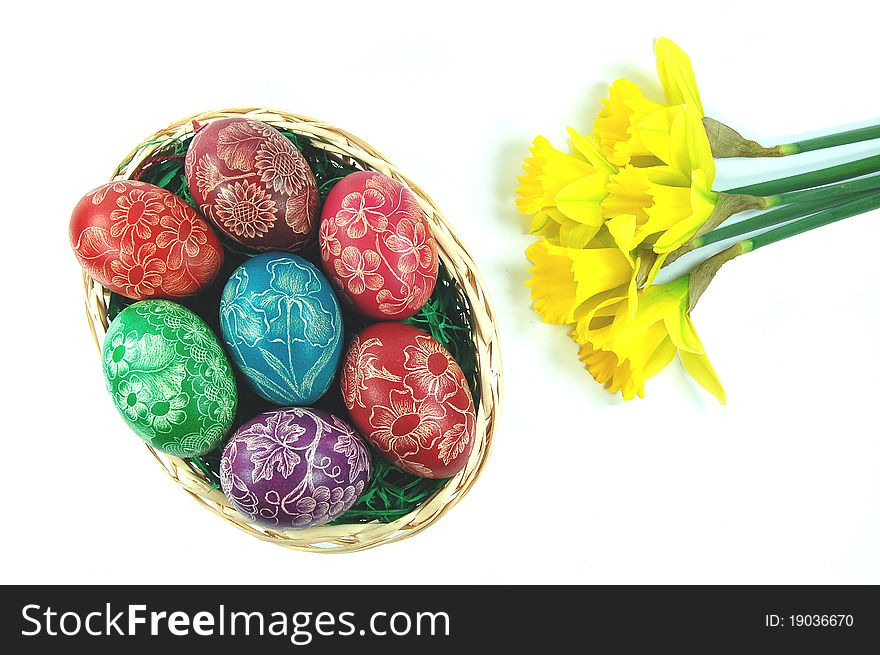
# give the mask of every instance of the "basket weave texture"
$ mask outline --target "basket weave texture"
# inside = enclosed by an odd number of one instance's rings
[[[200,504],[240,529],[262,540],[293,549],[316,552],[353,552],[400,540],[416,534],[438,520],[468,492],[482,471],[489,455],[502,396],[501,358],[494,311],[483,280],[469,255],[440,211],[425,193],[373,147],[353,135],[321,121],[290,113],[262,108],[235,108],[208,112],[184,118],[150,136],[124,159],[125,164],[110,180],[127,179],[135,174],[143,162],[171,140],[184,137],[193,131],[193,121],[203,124],[228,117],[243,117],[264,122],[300,135],[318,147],[357,167],[386,174],[412,190],[426,214],[438,247],[439,256],[467,299],[471,310],[470,320],[480,379],[480,396],[473,450],[465,468],[452,478],[429,499],[404,516],[390,523],[373,522],[329,525],[294,531],[272,530],[249,521],[234,508],[219,489],[215,489],[197,468],[184,459],[164,454],[146,446],[172,479]],[[83,273],[87,316],[96,344],[100,347],[108,326],[109,291]]]

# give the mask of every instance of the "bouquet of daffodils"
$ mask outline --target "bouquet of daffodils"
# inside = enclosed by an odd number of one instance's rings
[[[569,152],[558,151],[542,136],[535,139],[517,190],[517,209],[531,217],[530,232],[540,238],[525,251],[532,264],[528,285],[536,313],[546,322],[568,326],[579,347],[579,357],[593,377],[611,393],[619,392],[627,400],[644,394],[644,383],[678,356],[687,373],[723,403],[724,390],[692,323],[691,312],[721,265],[735,257],[814,228],[880,207],[880,156],[722,192],[713,189],[716,157],[781,157],[880,137],[880,125],[767,148],[742,136],[737,131],[705,115],[689,57],[668,38],[656,41],[657,66],[666,101],[649,100],[629,79],[615,81],[588,137],[570,128]],[[721,242],[733,243],[668,283],[654,283],[659,272],[684,254]],[[761,210],[746,220],[727,220],[745,210]]]

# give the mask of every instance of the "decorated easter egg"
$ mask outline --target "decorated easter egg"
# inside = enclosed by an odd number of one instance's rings
[[[293,407],[279,409],[260,414],[237,430],[225,447],[221,462],[221,481],[223,492],[241,513],[251,520],[269,526],[285,529],[300,529],[321,525],[338,517],[351,507],[369,484],[371,469],[371,454],[360,436],[343,420],[323,410]]]
[[[192,197],[203,214],[231,239],[252,250],[262,251],[273,250],[294,251],[313,240],[313,229],[317,224],[320,201],[314,176],[303,156],[289,140],[268,124],[243,118],[229,118],[212,122],[198,129],[189,146],[185,161],[185,174]]]
[[[361,314],[379,320],[402,320],[415,314],[429,299],[436,283],[438,268],[437,246],[424,213],[412,192],[398,182],[383,174],[365,171],[348,175],[333,187],[323,207],[319,235],[321,256],[325,270],[342,295]]]
[[[146,300],[127,307],[110,324],[103,345],[103,369],[108,389],[119,412],[132,429],[153,448],[172,455],[190,457],[206,453],[217,447],[230,429],[237,407],[237,394],[233,371],[220,344],[206,323],[194,313],[178,304],[165,300]]]
[[[106,288],[133,299],[160,298],[180,298],[192,295],[207,287],[214,279],[223,264],[223,253],[219,240],[206,223],[184,200],[159,187],[134,180],[122,180],[102,185],[88,194],[76,205],[71,218],[69,236],[76,256],[86,273]]]
[[[224,288],[220,305],[220,327],[228,352],[254,390],[265,399],[280,405],[309,405],[322,396],[330,386],[341,356],[343,324],[339,305],[327,280],[317,268],[299,256],[285,253],[265,253],[250,259],[235,270]]]
[[[469,387],[459,366],[447,350],[431,336],[412,326],[385,322],[369,326],[357,334],[348,348],[343,364],[340,381],[343,398],[355,426],[391,462],[418,476],[436,478],[451,477],[465,466],[473,446],[475,430],[475,408]]]

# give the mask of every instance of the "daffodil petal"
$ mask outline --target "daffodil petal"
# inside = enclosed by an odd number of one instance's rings
[[[700,114],[704,114],[692,65],[689,57],[681,48],[668,38],[662,37],[655,42],[655,53],[657,61],[658,74],[669,104],[693,104]]]
[[[596,171],[589,163],[575,156],[560,151],[553,147],[545,138],[538,149],[539,156],[543,158],[542,179],[545,188],[558,189],[573,181],[592,174]]]
[[[689,315],[687,313],[687,308],[686,303],[683,303],[677,313],[669,313],[664,318],[665,325],[671,339],[678,349],[696,354],[700,354],[704,353],[704,348],[697,334]]]
[[[669,364],[674,359],[677,349],[669,337],[663,339],[645,363],[642,372],[643,378],[647,380],[653,377]]]
[[[645,284],[646,287],[653,284],[656,277],[662,268],[668,256],[667,252],[657,255],[649,271]]]
[[[679,108],[675,107],[660,107],[642,117],[634,126],[633,130],[644,146],[644,151],[654,156],[666,164],[672,164],[673,149],[672,132],[674,120]]]
[[[603,224],[591,242],[587,245],[587,249],[598,248],[614,248],[618,246],[609,231],[605,222]]]
[[[708,357],[705,353],[701,354],[690,353],[682,350],[679,354],[683,366],[690,376],[696,381],[705,389],[719,400],[722,405],[726,404],[726,395],[722,385]]]
[[[557,235],[559,230],[559,224],[552,220],[546,212],[540,212],[534,215],[530,223],[529,232],[536,235],[549,237]]]
[[[685,173],[673,167],[665,165],[653,166],[640,169],[648,181],[653,184],[674,187],[689,187],[692,181],[693,176],[690,170]]]
[[[570,220],[555,208],[549,207],[538,212],[533,218],[530,225],[530,232],[536,235],[545,237],[549,240],[553,240],[558,238],[561,226]]]
[[[566,128],[570,138],[570,145],[574,151],[578,152],[582,156],[598,171],[605,171],[608,175],[617,171],[617,167],[607,160],[602,153],[595,136],[589,137],[581,134],[571,127]]]
[[[660,185],[651,185],[650,192],[654,201],[653,205],[646,210],[647,219],[640,225],[636,235],[640,243],[648,236],[667,231],[678,226],[692,215],[691,198],[691,189],[687,187],[672,187]]]
[[[570,219],[559,225],[558,232],[558,237],[559,245],[568,248],[584,248],[595,237],[601,226],[586,225]]]
[[[582,302],[597,294],[629,283],[634,274],[633,266],[625,254],[616,248],[596,248],[579,250],[573,249],[566,249],[568,255],[572,261],[571,271],[578,284],[578,295]]]
[[[603,325],[599,328],[594,326],[594,319],[599,318],[609,318],[618,313],[618,309],[621,305],[626,303],[626,289],[620,288],[598,294],[580,307],[575,313],[576,323],[574,330],[577,340],[582,343],[590,342],[605,343],[605,339],[610,333],[610,326],[603,321]]]
[[[702,115],[692,111],[685,111],[685,118],[687,129],[687,143],[689,151],[688,155],[690,163],[691,170],[702,170],[706,177],[708,189],[713,185],[716,172],[715,160],[711,148],[711,144],[702,121]]]
[[[675,324],[687,319],[688,287],[688,276],[682,276],[666,284],[647,287],[640,294],[638,302],[638,310],[635,317],[629,318],[620,313],[618,318],[623,320],[616,321],[613,339],[622,348],[629,348],[631,344],[640,341],[653,324],[664,323],[667,331],[675,330],[676,335],[670,334],[674,341],[683,329]],[[678,341],[685,342],[685,338]]]
[[[627,292],[628,305],[630,313],[630,318],[634,318],[636,316],[638,308],[638,294],[637,275],[633,274],[631,277]],[[641,258],[637,257],[633,265],[633,269],[637,272],[641,265]]]
[[[719,195],[718,193],[707,189],[705,174],[700,170],[694,170],[693,175],[693,182],[689,191],[690,213],[665,229],[664,233],[655,241],[653,248],[656,253],[669,253],[693,238],[711,216],[715,208]]]
[[[669,159],[664,160],[669,166],[678,171],[686,178],[690,178],[695,165],[692,159],[692,146],[689,133],[691,125],[688,120],[688,112],[684,106],[680,105],[670,109],[672,116],[670,127],[670,146]]]
[[[602,225],[604,218],[601,203],[607,195],[607,175],[600,173],[594,173],[569,183],[558,191],[555,196],[555,206],[569,218],[581,223],[598,227]]]
[[[606,221],[605,225],[612,237],[615,243],[622,252],[628,253],[636,247],[635,237],[637,229],[637,223],[635,215],[621,214]]]

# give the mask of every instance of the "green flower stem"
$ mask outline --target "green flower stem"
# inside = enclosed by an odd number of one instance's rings
[[[807,152],[880,138],[880,125],[873,125],[809,139],[779,146],[780,150],[783,155],[797,154]]]
[[[768,207],[779,205],[811,201],[820,198],[834,199],[847,197],[860,193],[877,190],[880,186],[880,173],[870,176],[844,182],[838,184],[782,193],[766,199]]]
[[[822,200],[816,200],[807,202],[789,205],[770,210],[748,219],[720,227],[692,240],[689,250],[693,250],[708,245],[720,242],[735,237],[742,236],[760,229],[778,225],[810,214],[827,207],[828,203]]]
[[[785,196],[788,200],[786,204],[761,213],[751,218],[717,228],[692,240],[687,246],[687,252],[695,249],[801,218],[832,207],[846,201],[880,190],[880,175],[877,179],[865,178],[872,181],[853,187],[854,183],[850,183],[793,193]],[[774,200],[782,196],[775,196],[770,206],[780,204]]]
[[[838,182],[873,173],[880,172],[880,154],[862,159],[805,173],[730,189],[724,192],[730,194],[744,194],[764,196],[780,194]]]
[[[742,241],[744,251],[747,252],[840,220],[880,208],[880,194],[873,193],[815,213],[807,217],[776,228]]]

